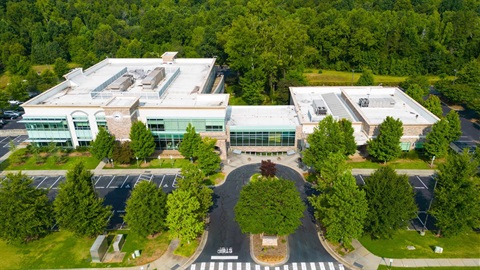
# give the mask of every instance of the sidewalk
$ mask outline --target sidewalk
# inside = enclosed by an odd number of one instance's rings
[[[386,265],[390,266],[390,258],[381,258],[371,253],[364,247],[361,244],[358,240],[353,240],[352,244],[355,249],[354,251],[342,257],[345,262],[349,264],[346,266],[353,269],[376,270],[379,265]],[[480,258],[446,258],[444,259],[392,259],[391,266],[396,267],[449,267],[453,266],[464,267],[480,267]]]

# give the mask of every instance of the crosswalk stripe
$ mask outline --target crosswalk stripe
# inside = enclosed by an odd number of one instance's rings
[[[319,262],[320,270],[325,270],[325,267],[323,262]]]
[[[249,267],[251,267],[250,264],[251,263],[246,263],[245,268],[245,270],[251,270],[251,268]]]
[[[311,262],[310,265],[311,270],[316,270],[315,263]]]
[[[328,265],[329,265],[329,269],[331,270],[335,270],[334,264],[331,262],[329,262]]]
[[[298,270],[297,265],[297,263],[292,263],[292,266],[293,270]]]
[[[306,263],[302,262],[301,265],[302,270],[307,270],[306,265]]]
[[[222,262],[220,262],[219,265],[219,270],[223,270],[224,263]]]
[[[242,263],[237,263],[237,265],[236,270],[241,270],[242,269],[241,264]]]
[[[280,267],[275,267],[275,270],[280,270]]]
[[[232,265],[234,264],[231,263],[227,263],[227,270],[232,270],[233,269]]]
[[[202,262],[201,264],[201,268],[199,269],[204,270],[205,270],[205,264],[206,266],[205,262]]]
[[[288,265],[284,265],[284,270],[289,270],[289,266]]]
[[[209,270],[214,270],[215,263],[210,263],[209,266]]]
[[[263,269],[267,270],[270,270],[270,267],[267,266]]]
[[[195,270],[196,266],[195,264],[192,264],[190,269],[193,270]]]
[[[339,264],[339,268],[340,270],[344,270],[344,268],[343,264]]]
[[[255,270],[260,270],[260,265],[255,265]]]
[[[210,262],[201,262],[194,264],[192,264],[188,270],[337,270],[346,270],[343,264],[332,262],[318,262],[318,266],[316,262],[297,262],[286,264],[282,266],[268,267],[270,266],[261,266],[261,265],[242,262],[218,262],[218,264],[214,261]]]

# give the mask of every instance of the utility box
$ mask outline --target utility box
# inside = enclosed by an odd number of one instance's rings
[[[278,237],[276,236],[262,236],[262,246],[278,246]]]
[[[113,244],[114,251],[119,252],[120,252],[123,247],[125,241],[125,237],[124,239],[123,234],[117,234],[115,238]]]
[[[93,244],[90,249],[90,253],[92,258],[92,262],[96,262],[98,263],[102,262],[103,259],[108,249],[108,242],[106,236],[107,235],[99,235]]]
[[[435,246],[435,253],[443,253],[443,248],[439,246]]]

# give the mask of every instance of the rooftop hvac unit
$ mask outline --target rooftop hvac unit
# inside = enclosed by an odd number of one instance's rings
[[[360,98],[358,104],[361,107],[369,107],[369,99],[367,98]]]
[[[370,98],[369,103],[369,107],[376,108],[390,108],[394,107],[396,103],[394,99],[392,98]]]
[[[147,89],[154,89],[158,84],[160,82],[165,78],[165,68],[163,67],[157,67],[145,77],[142,81],[143,87]]]
[[[126,91],[134,82],[134,80],[133,75],[129,74],[126,74],[116,80],[108,86],[108,89],[112,91]]]
[[[327,113],[327,108],[324,101],[322,100],[313,100],[313,104],[312,105],[314,109],[316,115],[326,115]]]

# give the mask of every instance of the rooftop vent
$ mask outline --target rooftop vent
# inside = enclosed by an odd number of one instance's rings
[[[165,78],[165,68],[163,67],[157,67],[151,72],[142,80],[142,84],[145,89],[154,89],[158,84],[160,82]]]
[[[369,107],[369,99],[367,98],[360,98],[358,104],[361,107]]]
[[[326,115],[327,113],[327,109],[324,101],[322,100],[314,100],[312,105],[314,109],[316,115]]]
[[[108,89],[112,91],[126,91],[134,82],[134,80],[133,75],[129,74],[127,74],[122,76],[116,80],[108,86]]]
[[[178,52],[164,52],[166,53],[162,54],[162,60],[164,64],[168,63],[171,64],[173,63],[175,59]]]

